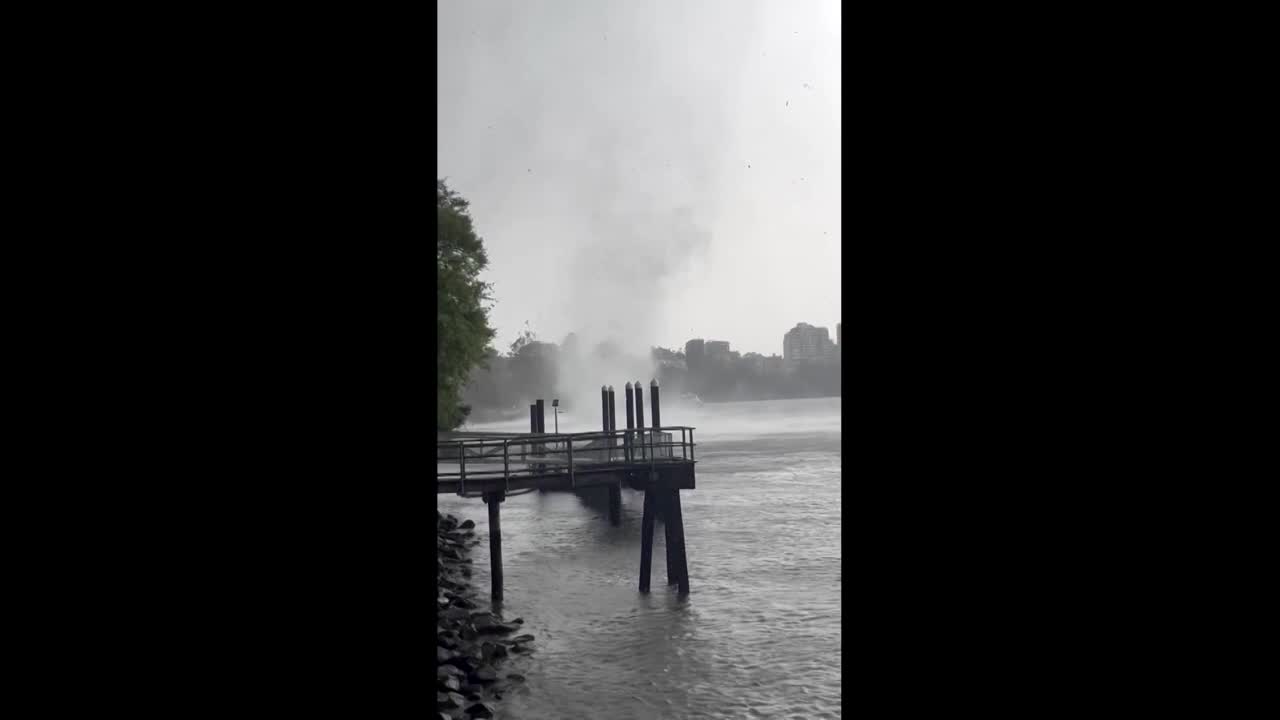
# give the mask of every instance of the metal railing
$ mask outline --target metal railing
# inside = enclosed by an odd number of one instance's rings
[[[507,490],[511,479],[567,475],[573,487],[576,475],[583,472],[602,472],[665,464],[695,462],[693,434],[694,428],[686,426],[667,426],[659,428],[631,429],[565,434],[526,434],[444,440],[437,443],[437,480],[458,480],[460,495],[466,492],[467,481],[502,479]],[[441,469],[456,462],[457,471]]]

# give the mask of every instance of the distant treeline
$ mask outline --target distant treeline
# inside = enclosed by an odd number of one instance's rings
[[[841,379],[838,361],[786,362],[777,357],[765,357],[754,353],[686,358],[683,351],[653,347],[648,358],[626,357],[615,345],[606,342],[589,349],[580,347],[574,335],[568,336],[560,345],[538,341],[527,329],[504,355],[491,347],[483,363],[473,371],[462,397],[474,421],[505,415],[522,415],[536,399],[588,397],[598,390],[600,378],[627,377],[626,369],[635,370],[637,380],[657,377],[666,398],[674,399],[686,393],[698,396],[704,402],[736,401],[840,396]]]

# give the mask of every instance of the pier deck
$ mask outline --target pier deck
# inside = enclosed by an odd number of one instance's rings
[[[493,492],[509,493],[532,489],[563,490],[618,484],[640,490],[653,486],[682,489],[695,489],[693,427],[673,426],[656,429],[599,431],[567,434],[510,433],[506,434],[438,433],[436,487],[437,493],[476,496]]]

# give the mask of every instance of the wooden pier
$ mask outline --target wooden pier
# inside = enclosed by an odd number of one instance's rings
[[[644,493],[639,586],[641,592],[649,592],[655,522],[661,517],[665,528],[668,585],[677,586],[681,595],[690,591],[679,490],[695,488],[695,446],[692,426],[661,426],[658,383],[651,382],[653,427],[644,428],[642,386],[626,384],[627,428],[617,430],[612,387],[602,387],[602,430],[582,433],[544,433],[543,401],[531,405],[530,433],[438,433],[436,493],[483,498],[489,508],[492,599],[502,600],[500,505],[506,497],[536,490],[573,490],[600,487],[609,488],[609,519],[614,526],[620,523],[621,488],[625,486]]]

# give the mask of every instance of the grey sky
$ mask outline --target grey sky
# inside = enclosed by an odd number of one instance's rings
[[[736,350],[781,354],[783,333],[799,321],[829,327],[834,338],[840,303],[840,10],[838,0],[706,0],[630,2],[619,0],[440,0],[438,14],[438,175],[472,203],[472,215],[489,252],[495,303],[490,315],[503,351],[527,321],[540,338],[557,342],[574,330],[590,342],[612,335],[619,341],[678,348],[690,337],[730,340]]]

